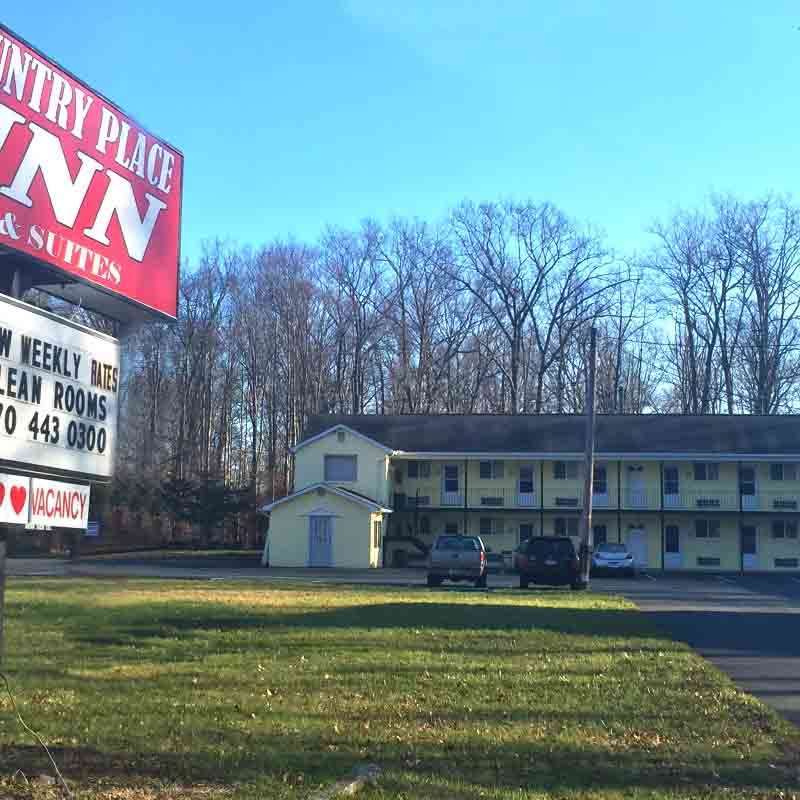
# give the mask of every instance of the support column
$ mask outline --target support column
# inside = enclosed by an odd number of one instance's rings
[[[468,515],[467,511],[468,505],[468,460],[464,458],[464,492],[463,515],[463,529],[464,535],[468,535]]]
[[[539,461],[540,473],[540,530],[539,535],[544,536],[544,461]]]
[[[618,458],[617,463],[617,516],[618,538],[618,543],[622,543],[622,462]]]
[[[659,462],[660,489],[659,493],[660,503],[659,501],[660,532],[661,548],[660,546],[661,556],[660,560],[661,564],[661,570],[664,571],[665,561],[665,538],[664,515],[664,467],[663,462]]]

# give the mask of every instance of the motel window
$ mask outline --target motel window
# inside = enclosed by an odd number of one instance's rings
[[[720,538],[720,520],[713,520],[699,519],[695,521],[695,537],[699,539],[716,539]]]
[[[556,518],[554,522],[555,536],[566,536],[577,537],[578,533],[578,518],[574,517],[568,518]]]
[[[593,533],[594,547],[607,543],[607,529],[606,525],[593,525]]]
[[[794,464],[772,463],[770,465],[770,481],[792,481],[796,479],[796,467]]]
[[[426,516],[419,517],[419,533],[422,535],[430,535],[430,518]]]
[[[715,463],[696,462],[693,466],[694,468],[694,481],[715,481],[719,480],[719,464]]]
[[[357,480],[357,456],[353,455],[326,455],[324,459],[324,471],[325,481],[334,482],[340,481],[351,482]]]
[[[373,524],[373,548],[377,549],[380,548],[382,539],[382,521],[376,520]]]
[[[573,480],[578,478],[579,474],[579,466],[578,462],[567,462],[559,461],[553,463],[553,477],[557,480]]]
[[[496,520],[489,518],[480,518],[480,537],[488,536],[492,536],[496,531]]]
[[[796,521],[776,520],[772,522],[771,534],[773,539],[798,539],[798,530]]]
[[[457,522],[446,522],[444,528],[445,526],[445,535],[458,535],[459,531]]]
[[[431,473],[431,465],[429,461],[408,461],[408,478],[429,478]]]
[[[593,472],[593,494],[604,495],[608,494],[607,475],[607,469],[605,465],[595,465]]]
[[[481,461],[479,465],[479,475],[482,480],[499,479],[503,479],[504,475],[504,461]]]

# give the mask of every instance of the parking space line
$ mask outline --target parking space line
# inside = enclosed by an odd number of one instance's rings
[[[654,582],[658,580],[653,576],[648,573],[644,572],[643,575],[650,580]]]
[[[726,583],[733,585],[736,585],[736,581],[733,580],[725,576],[715,576],[718,581]]]
[[[800,584],[800,579],[792,577],[789,579],[796,583]]]

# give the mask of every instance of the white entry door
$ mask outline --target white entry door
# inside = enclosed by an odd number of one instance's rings
[[[628,532],[627,539],[627,544],[628,550],[633,557],[635,565],[640,568],[648,567],[648,554],[647,537],[645,531],[641,529],[632,529]]]
[[[332,518],[328,516],[310,516],[309,521],[309,567],[333,567],[333,533]]]
[[[639,468],[629,468],[628,477],[628,504],[630,508],[645,508],[647,505],[647,496],[645,475],[643,470],[640,466]]]

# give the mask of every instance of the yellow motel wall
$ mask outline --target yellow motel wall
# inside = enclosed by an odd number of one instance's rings
[[[337,481],[336,485],[349,489],[372,499],[378,503],[385,505],[389,503],[389,459],[384,450],[364,439],[344,430],[341,442],[337,431],[333,431],[323,437],[297,450],[295,454],[295,491],[299,491],[307,487],[325,481],[324,471],[325,455],[355,455],[357,459],[357,476],[355,481]]]
[[[601,511],[593,513],[593,527],[605,527],[607,541],[624,543],[641,556],[641,566],[650,570],[715,571],[759,571],[790,572],[798,570],[791,560],[800,558],[800,539],[773,537],[772,526],[774,518],[791,521],[791,517],[762,517],[744,514],[701,514],[690,512],[640,513],[629,511]],[[457,510],[420,509],[417,515],[408,511],[392,514],[392,533],[401,533],[407,541],[409,534],[430,545],[438,534],[455,531],[467,535],[481,535],[487,548],[494,552],[510,554],[530,530],[535,535],[560,535],[565,528],[577,548],[580,543],[580,514],[537,510],[508,512],[496,511],[481,512]],[[744,526],[753,526],[756,531],[756,554],[747,564],[742,561],[740,530]],[[679,552],[665,555],[664,533],[670,526],[677,529]],[[719,537],[697,537],[696,520],[719,524]],[[393,551],[402,549],[415,556],[420,553],[403,539],[388,544],[387,564],[391,564]],[[487,523],[482,520],[491,519],[491,533],[487,533]]]
[[[332,566],[344,568],[368,568],[380,565],[380,549],[373,546],[373,522],[382,519],[382,514],[371,513],[370,508],[322,489],[323,494],[313,491],[283,503],[271,511],[269,536],[269,560],[272,567],[304,567],[309,565],[309,518],[313,515],[330,517],[332,529]]]

